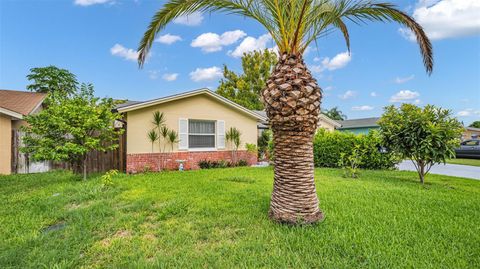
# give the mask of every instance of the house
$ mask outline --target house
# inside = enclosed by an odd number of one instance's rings
[[[318,128],[323,128],[330,131],[333,131],[341,126],[337,121],[331,119],[327,116],[323,114],[320,114],[319,117]],[[265,130],[269,129],[267,116],[265,111],[257,111],[253,111],[266,119],[265,121],[258,124],[259,134],[260,135],[263,130]]]
[[[479,139],[480,137],[480,128],[469,127],[465,127],[464,130],[464,132],[462,134],[462,142],[463,140],[474,139]]]
[[[28,115],[34,114],[41,110],[43,101],[47,94],[21,91],[7,90],[0,90],[0,174],[9,174],[13,172],[44,171],[48,170],[48,164],[43,163],[28,163],[24,156],[18,152],[18,147],[21,143],[21,136],[20,127],[27,123],[22,119]]]
[[[183,163],[185,169],[198,169],[198,162],[202,160],[232,160],[232,148],[225,138],[226,131],[233,126],[241,131],[241,145],[238,151],[237,160],[244,159],[251,165],[257,162],[257,155],[246,150],[246,143],[257,145],[257,124],[266,120],[263,116],[241,106],[207,89],[200,89],[142,102],[135,102],[118,106],[117,111],[123,114],[126,124],[127,154],[127,172],[132,173],[148,170],[157,171],[161,168],[172,169],[178,169],[180,163]],[[179,142],[172,145],[162,142],[161,146],[163,154],[159,154],[159,144],[152,146],[146,134],[153,129],[152,118],[155,111],[164,113],[167,127],[176,131],[179,135]]]
[[[364,118],[348,120],[338,121],[338,122],[341,126],[336,129],[343,132],[351,132],[357,134],[366,134],[371,130],[377,129],[380,127],[377,123],[380,118],[378,117],[374,117],[370,118]]]

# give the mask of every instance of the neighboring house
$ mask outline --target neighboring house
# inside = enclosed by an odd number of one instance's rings
[[[224,137],[230,127],[235,127],[241,131],[241,145],[238,152],[238,159],[246,159],[250,165],[256,163],[257,155],[246,151],[245,143],[257,144],[257,123],[266,121],[264,117],[229,100],[207,89],[201,89],[143,102],[136,102],[129,104],[124,104],[117,107],[118,112],[123,114],[126,123],[127,151],[127,172],[131,173],[140,172],[144,170],[159,170],[159,161],[162,160],[166,163],[161,166],[170,169],[177,169],[181,161],[186,169],[198,169],[198,162],[202,160],[232,160],[232,154],[231,147]],[[179,142],[174,145],[173,150],[169,144],[163,145],[167,153],[160,157],[158,144],[156,142],[152,150],[152,145],[146,134],[153,129],[152,118],[155,111],[163,112],[166,118],[166,126],[179,134]]]
[[[351,132],[357,134],[366,134],[371,130],[377,129],[380,127],[377,123],[380,118],[378,117],[374,117],[370,118],[364,118],[347,120],[339,121],[337,122],[342,126],[337,128],[337,130],[344,132]]]
[[[0,174],[20,173],[31,172],[40,172],[49,170],[49,164],[45,162],[33,163],[29,163],[23,154],[18,153],[18,149],[21,144],[21,136],[20,127],[27,123],[22,119],[28,115],[36,113],[41,110],[43,101],[47,94],[20,91],[6,90],[0,90]]]
[[[462,134],[462,140],[475,139],[476,139],[480,138],[480,128],[469,127],[465,127],[465,129],[463,133]]]
[[[319,117],[318,128],[323,128],[330,131],[334,131],[337,128],[341,126],[337,121],[331,119],[327,116],[321,113]],[[265,118],[265,121],[258,123],[259,136],[264,130],[269,129],[268,123],[268,119],[265,111],[257,111],[253,111]]]

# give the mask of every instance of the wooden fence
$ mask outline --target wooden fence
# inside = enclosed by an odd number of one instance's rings
[[[114,169],[122,172],[126,172],[126,131],[119,138],[117,142],[119,146],[117,149],[105,152],[95,151],[88,153],[87,158],[87,173],[92,173],[105,172]],[[39,164],[46,165],[45,171],[52,169],[71,169],[70,164],[62,162],[33,163],[30,163],[27,156],[19,152],[19,148],[21,145],[21,132],[14,130],[12,132],[12,171],[15,173],[42,172],[36,170]]]

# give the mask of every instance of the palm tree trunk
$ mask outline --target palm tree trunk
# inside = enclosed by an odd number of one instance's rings
[[[280,222],[295,224],[313,223],[323,219],[324,215],[320,209],[315,186],[314,177],[313,148],[313,136],[317,128],[320,110],[321,90],[304,63],[301,56],[283,54],[279,60],[262,94],[267,114],[274,136],[274,186],[271,200],[269,216],[273,219]]]

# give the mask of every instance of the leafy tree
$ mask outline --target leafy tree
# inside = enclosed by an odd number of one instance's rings
[[[423,109],[411,104],[404,104],[398,108],[391,106],[385,107],[385,112],[378,122],[385,146],[389,149],[399,153],[403,158],[407,158],[411,160],[415,166],[422,184],[426,175],[434,164],[441,163],[445,163],[448,158],[456,157],[454,149],[459,145],[461,133],[463,129],[461,123],[452,116],[450,111],[436,107],[432,105],[427,105]]]
[[[330,118],[334,120],[346,120],[347,118],[347,116],[337,107],[332,107],[334,108],[324,110],[323,113]]]
[[[55,93],[65,95],[70,95],[74,94],[77,90],[78,86],[78,82],[75,75],[65,69],[61,69],[57,67],[53,66],[48,66],[46,67],[32,68],[29,75],[27,75],[27,79],[33,83],[27,86],[28,90],[37,92],[42,93]]]
[[[278,49],[279,59],[261,94],[273,133],[273,145],[275,149],[274,172],[274,186],[270,204],[270,217],[275,221],[295,224],[316,222],[324,218],[320,209],[314,180],[313,149],[312,142],[319,120],[321,97],[321,91],[304,62],[303,54],[312,42],[316,42],[332,30],[339,30],[344,36],[348,50],[350,49],[349,32],[345,21],[351,21],[355,23],[364,23],[368,21],[397,22],[411,30],[419,43],[425,67],[429,74],[433,68],[433,56],[431,43],[420,25],[412,18],[392,4],[364,0],[258,0],[254,1],[242,0],[192,0],[188,1],[168,0],[154,15],[139,45],[138,52],[138,64],[142,67],[157,35],[174,19],[197,12],[220,12],[239,15],[255,20],[267,30]]]
[[[480,121],[475,121],[469,125],[469,127],[478,128],[480,128]]]
[[[230,100],[249,109],[256,110],[263,110],[264,106],[261,100],[261,91],[265,88],[266,82],[270,75],[273,68],[277,62],[277,55],[273,52],[269,50],[257,51],[243,54],[242,61],[243,74],[238,74],[231,70],[230,71],[225,64],[223,74],[224,78],[221,80],[216,92]]]
[[[83,172],[83,178],[86,179],[87,159],[87,154],[93,150],[104,151],[115,149],[119,146],[115,142],[124,130],[114,128],[114,121],[122,117],[117,113],[113,113],[112,110],[116,104],[111,98],[100,99],[94,96],[93,85],[82,84],[80,90],[72,94],[70,98],[50,95],[46,99],[47,105],[45,109],[34,115],[25,116],[28,126],[22,127],[26,134],[23,140],[25,145],[21,150],[26,153],[34,160],[39,161],[48,160],[69,162],[74,167],[74,172],[79,174]]]

